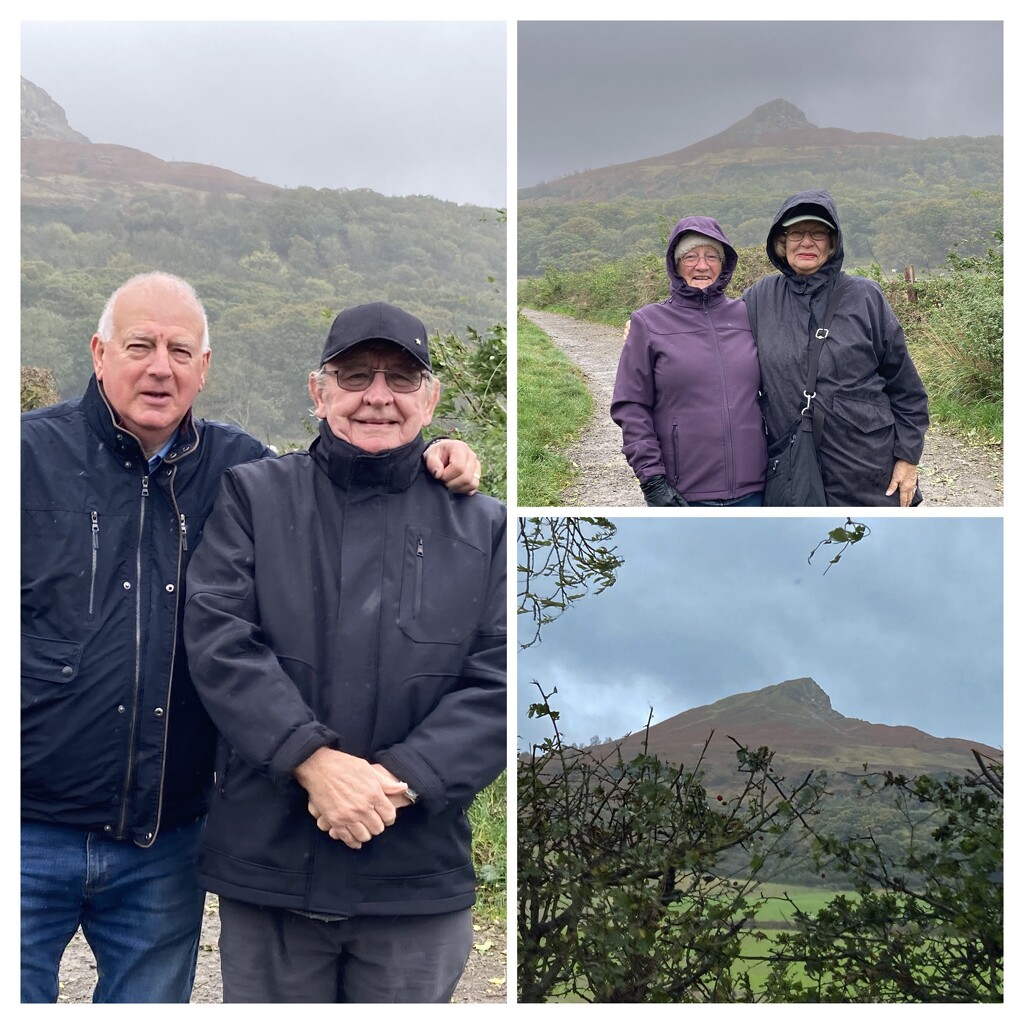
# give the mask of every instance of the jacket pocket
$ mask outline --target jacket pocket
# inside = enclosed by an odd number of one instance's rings
[[[419,643],[460,644],[475,630],[483,610],[488,567],[484,552],[463,540],[445,535],[424,527],[406,526],[399,618],[399,626],[405,635]]]
[[[73,682],[77,676],[82,654],[82,645],[76,642],[55,638],[48,638],[22,634],[21,639],[21,668],[22,676],[53,683],[67,684]]]
[[[833,397],[832,413],[860,433],[867,434],[894,426],[895,421],[889,402],[885,397],[857,398],[845,395],[838,394]]]

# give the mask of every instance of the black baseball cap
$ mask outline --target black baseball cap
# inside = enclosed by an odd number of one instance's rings
[[[376,302],[354,306],[341,312],[334,320],[323,350],[321,366],[364,341],[381,340],[392,342],[410,353],[428,370],[432,370],[426,330],[423,324],[418,318],[395,306],[382,302]]]

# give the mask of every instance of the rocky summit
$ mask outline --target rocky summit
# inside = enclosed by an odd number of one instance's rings
[[[648,752],[670,762],[695,767],[700,762],[709,778],[722,778],[735,772],[737,744],[753,749],[764,746],[775,752],[774,765],[790,774],[813,769],[835,772],[861,772],[866,763],[871,771],[889,770],[908,775],[971,771],[977,767],[973,751],[1001,761],[1000,750],[962,738],[937,738],[909,725],[877,724],[846,716],[835,710],[828,695],[813,678],[804,677],[729,696],[713,703],[688,710],[650,727],[646,736],[640,732],[592,749],[601,758],[618,748],[626,760],[643,749],[645,738]]]

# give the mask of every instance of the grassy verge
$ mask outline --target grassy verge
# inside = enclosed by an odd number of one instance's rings
[[[476,797],[468,811],[473,836],[473,861],[478,880],[477,897],[474,913],[476,917],[490,923],[505,926],[507,876],[506,845],[507,793],[506,775],[504,771],[495,781]]]
[[[545,334],[524,318],[518,318],[518,449],[517,457],[518,504],[524,506],[545,506],[561,504],[560,493],[573,479],[574,467],[562,452],[567,444],[578,436],[593,414],[593,402],[578,370],[552,344]]]

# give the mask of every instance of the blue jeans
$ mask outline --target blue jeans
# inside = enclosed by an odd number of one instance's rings
[[[728,507],[761,507],[763,504],[763,490],[745,495],[740,498],[729,500],[692,501],[688,503],[693,506]]]
[[[113,841],[100,834],[69,827],[24,821],[21,826],[21,999],[23,1003],[57,1002],[59,965],[63,952],[80,925],[96,959],[98,979],[92,1000],[97,1003],[189,1003],[193,985],[205,896],[197,881],[196,864],[203,819],[161,832],[152,847],[143,849],[128,841]]]

